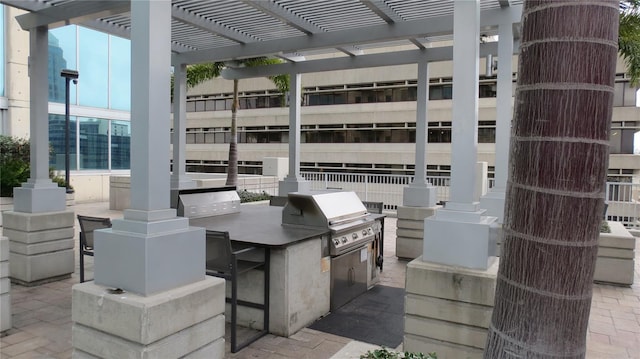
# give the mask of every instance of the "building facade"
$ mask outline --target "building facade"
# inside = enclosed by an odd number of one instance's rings
[[[303,89],[301,140],[301,171],[312,171],[393,174],[413,174],[415,149],[417,65],[335,71],[302,75]],[[265,79],[240,80],[240,109],[238,116],[239,167],[241,173],[261,174],[262,158],[267,157],[287,157],[288,127],[288,110],[283,107],[284,97],[275,90],[275,86]],[[187,171],[200,172],[226,172],[229,135],[232,82],[224,79],[215,79],[189,90],[187,100]],[[636,105],[636,89],[630,86],[623,62],[618,63],[611,134],[610,181],[630,182],[640,174],[640,157],[634,153],[634,136],[640,128],[640,112]],[[427,161],[428,176],[450,176],[452,124],[452,62],[441,62],[430,65]],[[492,69],[480,76],[478,120],[478,160],[488,162],[491,177],[495,166],[496,106],[496,76]],[[517,77],[516,61],[514,59],[513,86],[515,92]]]

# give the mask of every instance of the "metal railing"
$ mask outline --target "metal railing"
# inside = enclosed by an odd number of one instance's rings
[[[606,214],[607,220],[620,222],[628,228],[640,229],[640,224],[639,220],[640,214],[640,184],[636,183],[612,182],[607,182],[605,197],[606,202],[608,206]]]
[[[388,175],[318,172],[302,172],[301,175],[307,180],[311,182],[311,188],[315,190],[328,189],[337,189],[353,191],[364,201],[383,202],[385,210],[395,210],[397,206],[402,205],[403,195],[403,188],[412,182],[414,176],[404,175]],[[607,220],[622,222],[627,228],[640,228],[640,184],[616,182],[606,182],[606,199],[608,206],[606,214]],[[450,177],[440,176],[428,176],[427,180],[436,187],[437,201],[448,201],[449,195]],[[488,179],[489,188],[493,187],[494,179]]]
[[[302,177],[311,182],[311,190],[336,189],[354,191],[363,201],[384,202],[384,208],[390,210],[395,210],[398,205],[402,205],[403,197],[403,188],[410,184],[413,180],[413,176],[407,175],[388,175],[341,173],[320,172],[301,172]],[[437,201],[446,201],[449,196],[450,177],[438,176],[428,176],[427,180],[436,187]]]

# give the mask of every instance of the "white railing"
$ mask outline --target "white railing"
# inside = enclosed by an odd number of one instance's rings
[[[607,182],[605,198],[608,205],[606,215],[608,220],[621,222],[628,228],[640,228],[640,224],[639,220],[640,214],[640,184],[634,183],[612,182]]]
[[[354,191],[363,201],[378,202],[383,202],[385,209],[396,209],[398,205],[402,205],[403,189],[412,182],[414,176],[404,175],[387,175],[365,174],[341,173],[319,172],[302,172],[301,175],[307,180],[311,182],[311,189],[315,190],[328,189],[336,189]],[[445,177],[433,176],[426,179],[436,187],[437,197],[438,201],[446,201],[449,196],[449,189],[450,177]]]
[[[311,188],[315,190],[328,189],[337,189],[354,191],[363,201],[384,202],[384,208],[388,210],[395,210],[398,205],[402,205],[403,188],[412,182],[414,176],[404,175],[387,175],[317,172],[301,172],[302,177],[311,182]],[[607,182],[606,189],[606,199],[608,206],[606,214],[608,220],[621,222],[628,228],[640,228],[640,184],[615,182]],[[431,176],[426,179],[436,188],[437,201],[448,201],[449,195],[450,177],[438,176]],[[493,187],[493,179],[489,179],[489,187]]]

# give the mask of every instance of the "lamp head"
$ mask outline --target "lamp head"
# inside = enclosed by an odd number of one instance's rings
[[[65,69],[61,70],[61,77],[69,79],[74,80],[74,83],[77,83],[77,80],[79,76],[79,73],[75,70],[68,69]]]

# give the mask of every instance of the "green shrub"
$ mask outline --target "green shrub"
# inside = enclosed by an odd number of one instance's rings
[[[360,356],[360,359],[438,359],[435,353],[424,354],[422,353],[399,352],[389,351],[387,348],[383,348],[370,351]]]
[[[0,135],[0,197],[13,197],[13,191],[14,187],[19,187],[30,178],[30,145],[28,140],[19,138],[9,137],[11,136]],[[49,176],[53,182],[58,184],[59,187],[65,187],[66,183],[64,177],[57,176],[52,168],[49,169]]]
[[[237,191],[240,198],[241,203],[253,202],[258,201],[268,200],[272,197],[269,194],[263,191],[262,193],[257,193],[249,192],[245,190],[240,190],[242,191]]]
[[[22,183],[28,180],[30,173],[30,150],[29,141],[25,139],[14,138],[9,136],[0,135],[0,196],[5,197],[13,197],[13,188],[21,186]]]
[[[608,221],[605,220],[601,222],[600,229],[600,233],[611,233],[611,230],[608,224]]]

